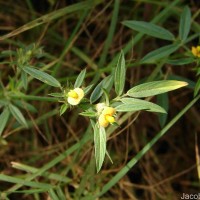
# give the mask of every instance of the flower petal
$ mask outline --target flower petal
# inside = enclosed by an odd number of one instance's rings
[[[100,126],[103,127],[107,127],[109,124],[110,123],[106,120],[105,115],[101,114],[99,117],[98,121]]]
[[[73,97],[68,97],[67,99],[68,103],[72,105],[76,105],[79,104],[80,100],[79,99],[71,98]]]
[[[102,113],[102,114],[106,115],[110,115],[111,116],[115,114],[116,110],[114,108],[110,107],[105,107]]]

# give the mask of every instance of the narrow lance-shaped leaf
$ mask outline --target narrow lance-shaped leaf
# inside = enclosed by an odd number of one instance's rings
[[[151,36],[162,39],[166,40],[170,40],[171,41],[175,39],[174,35],[172,33],[165,29],[152,23],[142,21],[126,20],[128,21],[123,21],[122,24],[134,30]]]
[[[26,127],[28,126],[24,117],[19,109],[15,106],[11,104],[9,104],[9,109],[14,118],[22,125]]]
[[[5,108],[4,109],[0,116],[0,137],[6,125],[9,118],[10,113],[7,107]]]
[[[106,151],[106,135],[105,128],[101,127],[99,128],[97,123],[94,127],[94,139],[95,151],[95,155],[96,163],[97,173],[99,172],[101,168],[105,157]]]
[[[18,100],[14,100],[13,102],[16,106],[29,111],[35,113],[37,112],[37,110],[33,105],[28,103],[24,101]]]
[[[44,72],[43,72],[31,67],[23,67],[22,69],[27,73],[33,77],[45,83],[54,87],[61,87],[60,83],[53,77],[50,75]]]
[[[142,110],[148,110],[147,108],[141,105],[137,105],[132,103],[129,103],[125,104],[121,104],[116,107],[115,108],[117,112],[134,112]]]
[[[80,115],[90,117],[96,117],[96,115],[97,117],[96,112],[90,111],[83,111],[85,112],[81,112]]]
[[[27,74],[23,71],[21,71],[21,78],[24,89],[27,90],[28,84],[27,78]]]
[[[167,60],[166,63],[173,65],[182,65],[180,66],[192,63],[195,61],[195,58],[191,57],[193,58],[182,58],[174,60]]]
[[[121,111],[123,112],[126,112],[131,111],[131,104],[133,107],[137,107],[137,106],[141,108],[142,106],[144,110],[151,112],[166,113],[166,111],[160,106],[151,102],[139,99],[131,98],[122,98],[121,101],[125,104],[123,104],[120,106],[118,106],[118,112],[120,107],[121,107],[121,109],[126,106],[122,106],[128,104],[130,105],[130,106],[129,110],[125,111]]]
[[[90,97],[90,102],[93,103],[96,101],[102,96],[103,92],[102,88],[106,89],[110,88],[110,87],[113,83],[113,76],[111,75],[107,77],[102,80],[95,88],[92,93]]]
[[[147,83],[141,84],[130,89],[127,93],[128,96],[139,98],[152,96],[163,93],[177,89],[185,86],[189,84],[187,83],[182,81],[170,80],[164,80],[160,81],[155,81]]]
[[[102,89],[104,94],[105,100],[106,105],[109,105],[109,95],[107,91],[107,89],[106,91],[103,87]]]
[[[153,51],[152,51],[143,57],[141,61],[143,63],[154,63],[163,58],[167,57],[172,53],[176,51],[179,47],[179,44],[177,43],[175,44],[173,44],[162,47]]]
[[[194,95],[195,97],[198,93],[200,89],[200,78],[199,78],[195,86],[194,91]]]
[[[89,93],[92,88],[94,84],[92,84],[90,85],[85,88],[83,88],[84,92],[85,95]]]
[[[163,93],[163,94],[158,95],[156,99],[157,99],[157,103],[167,111],[168,111],[169,107],[168,93],[167,95],[167,93]],[[164,126],[166,123],[167,119],[167,115],[159,114],[158,115],[159,122],[161,127],[165,127]]]
[[[80,87],[81,86],[83,81],[85,77],[86,71],[86,69],[85,69],[81,71],[76,80],[74,86],[74,88]]]
[[[60,108],[60,116],[64,114],[68,108],[70,106],[67,104],[63,104]]]
[[[114,77],[115,90],[118,96],[119,96],[123,93],[125,81],[126,68],[125,64],[125,60],[123,51],[121,51],[117,64],[115,71],[115,79]]]
[[[186,40],[190,30],[191,22],[191,14],[190,10],[188,6],[186,6],[186,8],[185,6],[181,15],[179,29],[179,36],[182,41],[185,41]]]
[[[64,97],[64,94],[62,93],[51,93],[47,95],[55,97],[59,98]]]

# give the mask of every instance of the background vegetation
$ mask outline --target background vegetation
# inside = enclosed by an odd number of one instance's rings
[[[199,19],[199,1],[138,0],[84,1],[45,0],[41,1],[34,0],[16,1],[6,0],[8,1],[0,1],[0,73],[2,90],[1,94],[6,91],[12,91],[11,100],[17,104],[28,122],[28,128],[17,123],[15,119],[11,117],[0,138],[0,199],[24,199],[29,200],[50,199],[54,200],[75,199],[119,199],[124,200],[133,199],[180,199],[182,193],[198,193],[200,189],[199,180],[200,176],[198,147],[200,123],[199,104],[195,103],[200,96],[194,97],[194,89],[198,76],[198,62],[194,62],[190,47],[199,45],[199,34],[200,30]],[[107,145],[113,164],[106,158],[102,170],[96,174],[93,145],[93,131],[88,119],[78,114],[77,109],[69,110],[59,117],[60,102],[52,102],[48,94],[60,91],[55,88],[29,77],[27,90],[21,89],[27,96],[16,93],[16,80],[18,80],[15,51],[20,48],[25,49],[22,56],[33,47],[34,55],[30,62],[39,69],[50,74],[60,81],[62,85],[73,84],[81,70],[87,69],[85,85],[96,84],[107,75],[111,74],[116,65],[121,49],[123,49],[126,59],[127,72],[125,89],[126,91],[138,83],[163,79],[173,79],[185,81],[189,83],[188,87],[151,99],[168,110],[168,115],[159,115],[147,112],[142,112],[122,115],[119,121],[120,127],[109,127],[108,131],[109,135]],[[191,9],[191,29],[188,37],[170,57],[167,55],[157,61],[145,64],[140,61],[146,54],[170,43],[169,41],[152,37],[140,32],[134,31],[121,23],[126,20],[135,20],[151,22],[165,28],[177,36],[179,32],[180,17],[186,5]],[[34,42],[35,46],[29,46]]]

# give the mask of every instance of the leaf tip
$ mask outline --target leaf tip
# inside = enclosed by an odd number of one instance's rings
[[[180,85],[179,83],[180,87],[182,87],[189,85],[188,84],[188,83],[184,81],[180,81]]]

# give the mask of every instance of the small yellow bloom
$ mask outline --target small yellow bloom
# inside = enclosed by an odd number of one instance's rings
[[[116,112],[114,108],[110,107],[104,107],[103,111],[102,112],[99,117],[98,121],[100,126],[105,127],[107,127],[110,123],[114,123],[115,122],[115,118],[113,116]]]
[[[109,120],[108,122],[105,116],[106,115],[101,114],[99,117],[98,121],[100,126],[103,127],[107,127],[109,124]]]
[[[105,107],[103,111],[102,110],[102,114],[106,115],[110,115],[111,116],[115,114],[116,110],[114,108],[110,107]]]
[[[109,115],[105,115],[105,119],[110,123],[111,123],[115,122],[115,118],[114,117]]]
[[[79,104],[82,99],[84,96],[84,91],[80,88],[76,88],[74,89],[69,91],[67,95],[68,96],[67,100],[69,104],[74,105],[75,105]]]
[[[191,52],[192,50],[193,55],[197,57],[200,57],[200,46],[194,47],[193,45]]]

